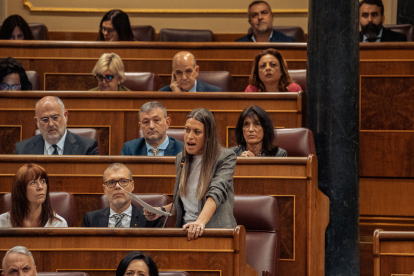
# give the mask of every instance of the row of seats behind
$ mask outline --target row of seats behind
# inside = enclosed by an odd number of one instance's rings
[[[268,271],[273,275],[277,275],[277,265],[280,253],[279,213],[277,199],[271,196],[261,195],[235,195],[234,202],[234,215],[239,226],[242,225],[246,228],[246,262],[259,272]],[[77,220],[77,213],[75,201],[73,194],[65,192],[50,192],[50,197],[52,206],[56,213],[63,217],[68,223],[68,227],[74,227]],[[134,194],[144,201],[153,206],[164,206],[170,203],[169,197],[162,194]],[[11,207],[11,194],[9,193],[4,195],[0,203],[0,213],[9,212]],[[106,195],[101,196],[100,208],[110,207]],[[86,276],[84,275],[60,275],[63,276]],[[138,207],[142,207],[136,202],[132,203]]]

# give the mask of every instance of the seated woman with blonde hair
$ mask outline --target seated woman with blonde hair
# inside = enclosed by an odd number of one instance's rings
[[[49,181],[48,176],[43,167],[36,164],[24,164],[18,171],[15,176],[13,181],[11,194],[12,198],[12,202],[11,211],[0,215],[0,227],[69,227],[65,219],[54,212],[51,205],[49,193]]]
[[[302,90],[300,86],[292,81],[288,71],[287,64],[280,52],[275,49],[270,48],[261,52],[255,57],[253,66],[249,80],[249,85],[244,92],[298,92]]]
[[[92,72],[98,82],[98,86],[88,91],[129,91],[131,90],[121,84],[125,79],[124,67],[123,63],[121,59],[118,54],[112,53],[104,53],[100,58],[94,67]]]

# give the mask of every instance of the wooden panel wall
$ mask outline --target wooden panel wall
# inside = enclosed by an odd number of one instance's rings
[[[277,197],[281,219],[280,231],[282,238],[281,246],[280,275],[305,275],[308,270],[310,276],[322,275],[324,270],[324,234],[329,218],[329,199],[318,190],[317,183],[317,161],[315,156],[291,158],[268,158],[238,159],[234,179],[235,194],[263,194]],[[0,186],[0,195],[11,191],[11,182],[13,175],[23,163],[32,162],[39,164],[45,168],[51,178],[50,191],[65,191],[74,193],[78,210],[78,226],[86,212],[98,209],[100,197],[103,193],[102,184],[102,173],[110,163],[119,162],[127,164],[130,168],[133,174],[135,185],[134,193],[162,193],[172,196],[176,172],[174,162],[176,157],[103,157],[86,156],[81,157],[57,156],[20,156],[0,155],[0,182],[5,184]]]

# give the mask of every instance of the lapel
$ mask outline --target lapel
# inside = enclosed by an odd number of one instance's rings
[[[197,81],[196,92],[205,92],[206,89],[204,83],[203,83],[199,81]]]
[[[174,142],[169,136],[169,142],[167,147],[164,153],[164,156],[174,156]]]
[[[42,138],[41,134],[34,136],[30,151],[30,154],[39,154],[44,155],[44,149],[45,145],[43,137]]]
[[[76,155],[79,146],[77,143],[77,141],[74,135],[68,130],[67,133],[64,145],[64,155]]]
[[[110,210],[109,206],[108,208],[105,208],[100,214],[98,218],[98,223],[97,227],[108,227],[110,211]]]
[[[147,156],[148,154],[146,145],[145,140],[146,139],[142,138],[141,139],[139,142],[137,149],[137,154],[135,155]]]
[[[131,203],[132,207],[132,212],[131,216],[130,227],[140,227],[139,222],[139,216],[138,209],[135,205]]]

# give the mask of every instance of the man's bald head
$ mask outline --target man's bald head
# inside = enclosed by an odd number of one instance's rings
[[[178,85],[182,91],[188,91],[192,89],[195,84],[196,77],[198,76],[199,70],[199,66],[196,65],[196,60],[193,54],[189,52],[185,51],[181,51],[176,54],[173,59],[172,66],[172,70],[173,76]]]

